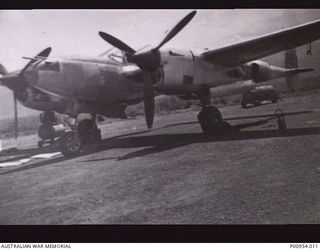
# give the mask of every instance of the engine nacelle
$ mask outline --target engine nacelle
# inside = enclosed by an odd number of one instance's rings
[[[256,82],[261,82],[269,80],[273,78],[273,70],[271,65],[266,62],[260,61],[255,61],[253,62],[252,62],[245,64],[245,72],[247,73],[247,77],[251,79]]]

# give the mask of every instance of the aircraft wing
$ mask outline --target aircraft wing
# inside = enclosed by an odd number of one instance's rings
[[[242,42],[217,49],[204,52],[200,55],[205,61],[213,64],[233,67],[248,62],[274,54],[279,52],[297,47],[314,41],[320,38],[320,19],[312,22],[290,28],[275,32]]]

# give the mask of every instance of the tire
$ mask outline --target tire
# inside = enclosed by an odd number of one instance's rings
[[[232,126],[227,122],[226,121],[222,121],[221,123],[221,127],[223,131],[228,131],[232,130]]]
[[[216,132],[216,128],[220,126],[218,125],[221,124],[222,120],[222,116],[218,108],[217,108],[213,106],[205,106],[199,113],[198,115],[198,119],[202,130],[205,135],[211,135]]]
[[[61,137],[59,145],[60,150],[63,155],[67,157],[77,156],[78,155],[81,153],[83,146],[83,142],[75,132],[70,131],[68,132],[67,132]]]
[[[199,122],[203,133],[204,135],[208,135],[213,133],[213,131],[212,131],[209,123],[204,121],[200,121],[202,122]]]
[[[200,112],[199,111],[198,119],[205,119],[207,120],[208,118],[215,121],[222,121],[222,116],[218,108],[214,106],[204,106]]]

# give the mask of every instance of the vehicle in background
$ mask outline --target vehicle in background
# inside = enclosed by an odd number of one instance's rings
[[[280,98],[278,93],[274,87],[270,85],[266,85],[268,86],[260,86],[248,91],[244,93],[242,97],[241,104],[242,108],[247,108],[247,105],[252,105],[256,106],[260,105],[263,101],[271,101],[271,103],[276,103],[279,99]]]

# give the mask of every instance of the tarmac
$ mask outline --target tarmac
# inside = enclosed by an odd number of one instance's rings
[[[103,140],[101,144],[92,146],[81,155],[74,158],[65,158],[58,152],[56,147],[37,148],[37,135],[19,137],[18,149],[0,152],[0,225],[79,224],[280,224],[320,223],[320,164],[320,134],[319,95],[290,97],[276,104],[263,105],[253,108],[243,109],[239,106],[227,106],[220,109],[224,118],[270,114],[280,107],[284,112],[309,111],[313,112],[285,117],[288,130],[282,132],[277,129],[277,119],[262,118],[235,120],[230,120],[230,124],[239,132],[209,137],[202,135],[196,111],[186,110],[156,116],[153,130],[147,130],[143,117],[117,121],[102,125]]]

